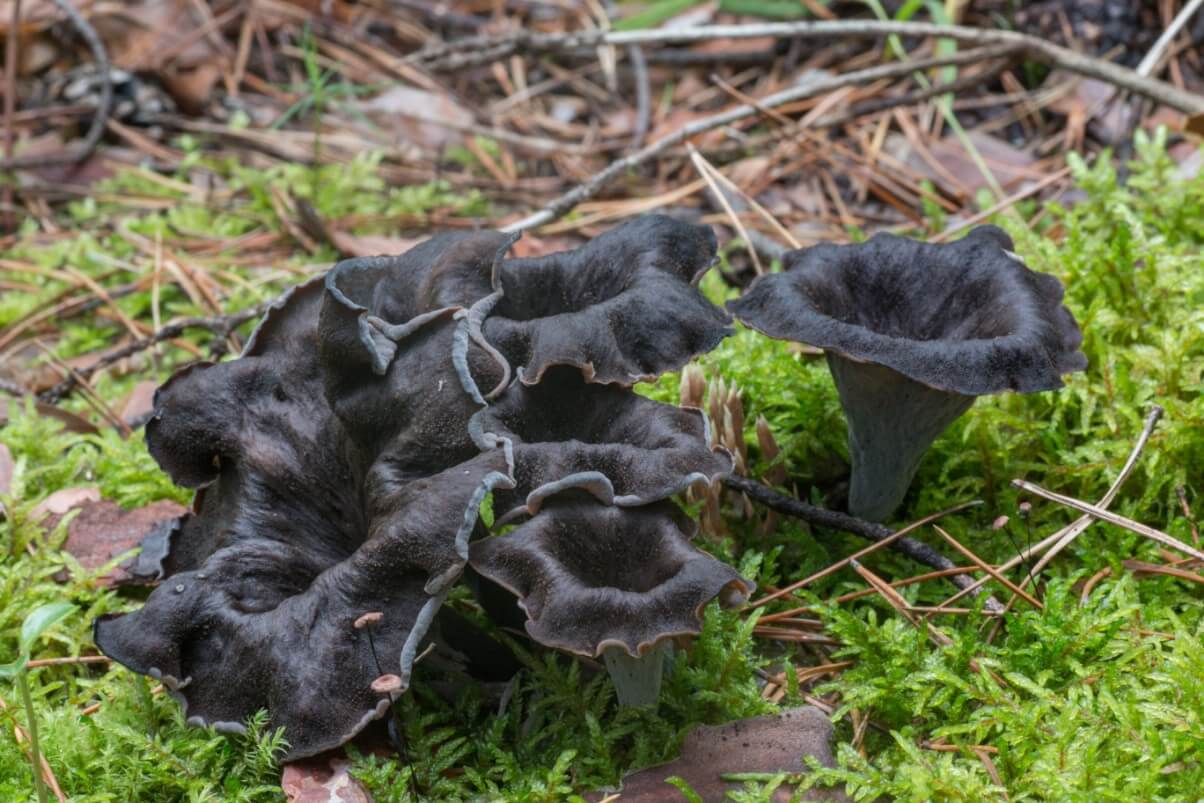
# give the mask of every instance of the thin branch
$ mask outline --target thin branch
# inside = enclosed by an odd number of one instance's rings
[[[895,531],[884,525],[866,521],[846,514],[818,507],[781,493],[748,478],[733,475],[723,480],[726,486],[746,494],[749,498],[777,512],[797,518],[817,526],[850,533],[872,541],[880,541],[897,536]],[[939,570],[956,569],[952,562],[926,544],[910,538],[902,537],[890,545],[893,549],[923,564]],[[960,588],[965,588],[973,582],[967,575],[974,569],[966,569],[966,575],[951,575],[950,580]],[[987,607],[992,610],[1002,609],[997,601],[988,598]]]
[[[597,194],[602,188],[628,171],[695,136],[762,113],[767,109],[825,94],[849,86],[908,75],[918,70],[974,63],[1013,54],[1015,45],[997,45],[955,54],[873,67],[783,90],[749,104],[745,104],[693,122],[618,160],[528,217],[503,227],[501,231],[512,232],[540,226],[562,217],[577,205]]]
[[[161,342],[179,337],[188,329],[200,328],[213,332],[216,341],[222,342],[239,326],[249,320],[259,317],[266,310],[266,305],[260,305],[228,315],[214,318],[187,318],[167,324],[150,336],[135,340],[98,358],[91,364],[71,371],[62,381],[39,394],[39,400],[49,403],[56,403],[78,387],[95,373],[105,367],[152,347]]]
[[[1136,73],[1141,76],[1149,76],[1154,74],[1167,50],[1174,39],[1194,14],[1204,6],[1204,0],[1189,0],[1163,32],[1136,68]]]
[[[1081,54],[1041,38],[1013,31],[928,23],[867,20],[823,21],[701,26],[690,28],[665,28],[605,32],[590,30],[551,34],[523,32],[504,37],[472,37],[452,43],[444,43],[419,51],[406,59],[430,69],[461,69],[508,56],[519,51],[551,51],[602,45],[642,45],[769,37],[818,39],[855,38],[881,38],[889,36],[942,37],[973,45],[1004,45],[1020,50],[1032,59],[1088,77],[1100,80],[1189,114],[1204,113],[1204,98],[1139,74],[1133,70],[1105,60]]]

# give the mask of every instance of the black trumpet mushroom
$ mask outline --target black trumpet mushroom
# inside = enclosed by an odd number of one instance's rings
[[[732,469],[729,454],[709,447],[703,414],[636,397],[630,384],[680,367],[730,333],[729,318],[693,286],[715,257],[711,230],[656,215],[635,220],[574,251],[532,259],[505,259],[513,238],[493,231],[440,234],[399,256],[352,259],[289,291],[270,309],[237,360],[185,367],[159,389],[147,434],[148,450],[178,484],[198,489],[192,508],[157,554],[160,583],[139,611],[97,619],[93,633],[99,649],[127,667],[160,679],[196,723],[237,731],[254,712],[267,708],[270,727],[283,727],[290,761],[335,747],[350,739],[406,691],[443,600],[468,566],[471,543],[477,568],[521,598],[534,640],[558,649],[593,655],[616,646],[646,679],[660,676],[637,658],[671,637],[699,632],[699,611],[711,598],[735,604],[752,589],[734,570],[688,544],[692,530],[670,498],[696,482],[715,482]],[[489,495],[517,529],[491,538],[478,513]],[[631,666],[610,658],[621,686]],[[613,566],[595,553],[604,545]]]
[[[663,651],[673,637],[696,634],[700,630],[702,608],[716,598],[725,608],[742,604],[754,588],[733,569],[689,544],[697,528],[671,502],[660,502],[629,509],[606,505],[591,496],[562,493],[545,504],[539,513],[506,535],[477,541],[470,546],[470,563],[476,571],[515,594],[527,616],[526,631],[542,644],[589,657],[603,657],[615,680],[620,701],[633,706],[654,703],[659,689]]]
[[[1083,370],[1087,360],[1079,348],[1083,337],[1073,316],[1062,303],[1063,289],[1057,278],[1028,269],[1014,252],[1011,237],[995,226],[981,226],[956,243],[933,245],[883,233],[857,245],[820,245],[787,253],[782,273],[759,277],[742,297],[727,306],[741,322],[769,336],[823,348],[846,414],[852,471],[848,510],[869,520],[883,520],[901,504],[925,450],[979,396],[1008,391],[1027,393],[1061,388],[1063,374]]]

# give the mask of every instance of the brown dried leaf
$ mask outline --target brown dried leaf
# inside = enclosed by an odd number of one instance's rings
[[[47,515],[61,517],[73,509],[91,503],[99,502],[101,498],[99,490],[94,487],[76,487],[61,489],[51,494],[34,507],[30,514],[30,518],[35,521]]]
[[[814,707],[808,706],[715,726],[701,726],[687,735],[679,758],[669,763],[637,772],[624,778],[619,799],[623,803],[655,803],[687,800],[680,791],[664,781],[670,777],[682,778],[707,803],[723,801],[728,790],[739,789],[742,783],[723,781],[722,776],[737,773],[803,773],[807,771],[804,756],[813,756],[822,764],[829,767],[835,765],[831,746],[832,726],[826,715]],[[841,800],[848,799],[838,790],[812,790],[802,799]],[[789,784],[775,790],[773,801],[788,801],[795,792]],[[595,792],[590,799],[601,800],[603,796]]]
[[[359,257],[385,255],[397,255],[405,253],[418,243],[419,239],[413,239],[383,235],[357,235],[335,230],[331,230],[328,235],[331,243],[341,255],[348,257]]]
[[[962,143],[956,136],[950,134],[937,141],[924,143],[933,159],[945,172],[940,172],[901,136],[888,137],[888,149],[892,151],[914,171],[941,186],[948,184],[946,176],[950,176],[970,193],[987,186],[987,181]],[[1045,176],[1035,165],[1037,160],[1027,152],[991,135],[980,132],[969,132],[969,139],[998,183],[1005,189],[1025,180],[1039,180]]]
[[[1196,134],[1198,136],[1204,137],[1204,113],[1197,113],[1187,118],[1184,126],[1184,130],[1190,133]]]
[[[149,380],[138,381],[123,402],[120,412],[120,416],[123,421],[132,426],[146,419],[153,411],[153,405],[154,395],[159,383]]]
[[[352,762],[341,758],[325,759],[319,757],[286,764],[282,773],[281,787],[289,803],[372,803],[373,799],[365,787],[348,772]]]
[[[164,528],[170,528],[178,518],[188,511],[173,501],[159,500],[144,507],[126,511],[115,502],[98,498],[75,506],[82,508],[68,526],[68,536],[63,548],[76,558],[84,569],[94,571],[139,545],[149,536]],[[131,579],[129,573],[120,568],[100,580],[103,585],[119,584]]]
[[[399,141],[418,145],[425,148],[437,148],[461,141],[460,129],[476,122],[472,112],[456,103],[450,96],[404,86],[395,86],[368,101],[358,104],[359,110],[377,121]]]

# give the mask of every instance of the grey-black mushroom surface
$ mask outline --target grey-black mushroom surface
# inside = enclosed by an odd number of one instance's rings
[[[684,491],[695,483],[711,484],[731,472],[732,460],[724,450],[708,445],[707,420],[701,411],[659,403],[619,386],[588,383],[574,366],[557,366],[546,371],[538,384],[513,383],[496,401],[476,415],[469,426],[477,437],[504,438],[511,442],[515,466],[515,489],[494,493],[495,510],[501,517],[525,509],[535,513],[543,498],[572,487],[583,488],[604,502],[630,507],[661,500]]]
[[[1064,374],[1085,369],[1079,325],[1063,303],[1063,287],[1055,277],[1030,270],[1013,252],[1013,243],[1004,231],[983,225],[958,242],[938,246],[883,233],[854,246],[824,244],[788,253],[783,272],[758,278],[743,296],[727,306],[743,323],[774,338],[797,341],[825,349],[848,419],[853,468],[850,511],[868,518],[883,518],[896,508],[903,497],[920,458],[931,442],[979,396],[1005,391],[1032,392],[1061,388]]]
[[[178,483],[200,488],[194,511],[172,535],[162,566],[165,579],[139,611],[96,621],[95,641],[104,652],[130,668],[159,678],[186,707],[189,721],[237,731],[248,716],[265,707],[272,727],[284,727],[291,760],[340,745],[387,709],[390,696],[372,687],[384,665],[406,683],[420,644],[449,587],[463,570],[480,503],[491,489],[509,486],[512,468],[502,449],[479,452],[466,429],[477,406],[460,386],[451,355],[456,322],[448,310],[415,307],[413,324],[390,334],[382,375],[371,369],[374,342],[361,339],[360,315],[322,315],[319,310],[345,305],[316,280],[288,293],[266,318],[240,359],[182,370],[159,391],[147,436],[149,451]],[[384,614],[370,639],[353,624],[370,611]],[[359,365],[368,382],[336,381],[349,365]],[[469,364],[492,365],[487,355],[470,349]]]
[[[546,370],[555,365],[576,365],[591,382],[631,385],[681,367],[693,357],[710,350],[732,332],[728,315],[710,302],[695,285],[715,260],[717,243],[711,228],[683,222],[663,215],[646,215],[606,232],[577,249],[534,258],[508,259],[500,263],[493,282],[500,296],[489,301],[482,328],[486,338],[508,357],[527,384],[538,383]]]
[[[609,506],[571,492],[547,500],[540,512],[511,532],[472,543],[469,558],[474,570],[515,593],[528,617],[526,630],[539,643],[582,655],[598,656],[610,646],[635,657],[647,653],[658,641],[700,633],[702,609],[715,598],[728,607],[743,603],[753,586],[735,570],[689,543],[696,529],[670,501],[631,508]]]

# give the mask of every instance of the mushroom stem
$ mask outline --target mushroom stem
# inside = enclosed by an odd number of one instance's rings
[[[828,363],[846,415],[852,470],[848,508],[852,515],[871,521],[881,521],[888,517],[902,502],[924,453],[941,433],[973,404],[976,397],[932,388],[881,365],[858,362],[828,351]]]
[[[623,646],[610,646],[603,649],[602,656],[606,667],[615,687],[619,703],[625,706],[638,706],[655,705],[658,701],[665,661],[671,651],[671,644],[665,639],[653,645],[646,653],[638,657],[632,657]]]

